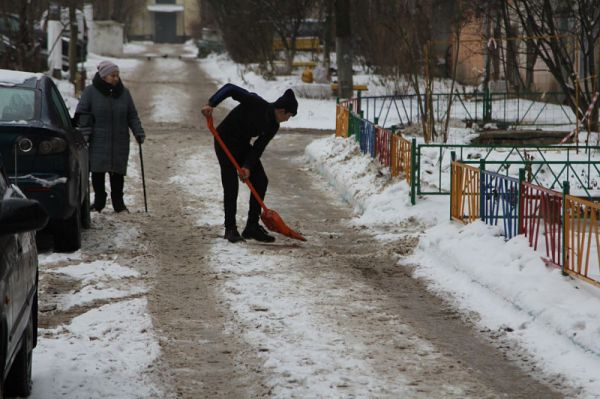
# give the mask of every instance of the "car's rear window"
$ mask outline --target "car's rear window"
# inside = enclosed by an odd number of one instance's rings
[[[32,90],[13,87],[0,87],[0,121],[12,121],[29,120],[34,118],[35,92]]]

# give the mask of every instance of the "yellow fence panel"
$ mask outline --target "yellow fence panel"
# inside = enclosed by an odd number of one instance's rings
[[[477,220],[480,216],[480,170],[472,166],[453,161],[451,165],[452,170],[451,189],[451,215],[452,219],[465,223],[469,223]]]
[[[400,160],[401,170],[403,171],[405,179],[410,186],[411,182],[411,142],[400,136],[399,142],[400,148]]]
[[[336,104],[336,137],[348,137],[349,110],[341,104]]]
[[[410,174],[411,160],[411,142],[407,140],[398,134],[393,134],[391,141],[391,172],[392,176],[398,176],[403,172],[405,180],[410,184],[411,172]]]
[[[595,203],[576,197],[569,195],[565,195],[565,212],[564,219],[565,231],[564,240],[565,250],[564,271],[598,286],[600,286],[600,256],[599,231],[598,227],[600,210],[600,204]]]

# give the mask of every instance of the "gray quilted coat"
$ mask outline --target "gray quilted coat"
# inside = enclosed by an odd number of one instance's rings
[[[110,86],[96,74],[93,80],[93,84],[84,89],[75,113],[90,112],[94,115],[95,121],[90,139],[90,172],[115,172],[126,176],[130,142],[129,128],[136,137],[146,137],[131,95],[128,89],[123,86],[121,82],[115,87]]]

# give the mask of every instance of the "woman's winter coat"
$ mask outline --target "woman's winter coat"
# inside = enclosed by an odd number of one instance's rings
[[[102,80],[97,73],[93,79],[93,84],[84,89],[75,113],[91,112],[95,119],[90,140],[90,172],[114,172],[124,175],[126,174],[129,154],[129,128],[137,138],[144,138],[145,134],[132,98],[128,89],[124,87],[120,79],[116,87]]]

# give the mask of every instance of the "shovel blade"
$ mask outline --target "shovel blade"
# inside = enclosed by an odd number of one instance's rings
[[[280,216],[276,211],[269,209],[263,211],[261,215],[261,219],[267,228],[272,231],[297,240],[306,241],[306,239],[299,233],[295,231],[286,225]]]

